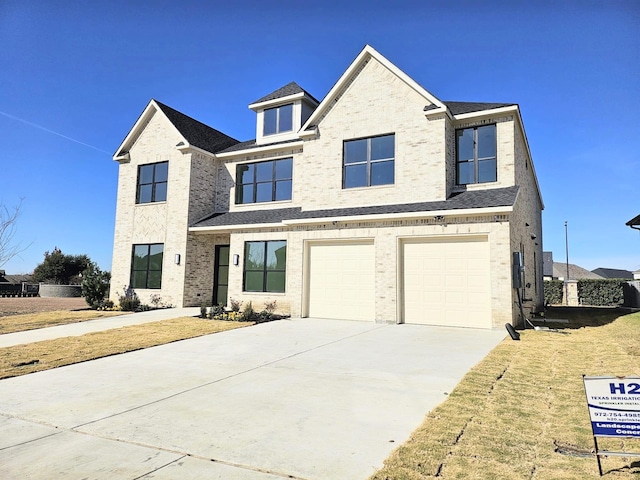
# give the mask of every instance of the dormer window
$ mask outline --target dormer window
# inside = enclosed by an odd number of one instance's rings
[[[264,110],[264,125],[263,132],[264,136],[277,134],[285,132],[289,132],[293,130],[293,104],[289,104]]]

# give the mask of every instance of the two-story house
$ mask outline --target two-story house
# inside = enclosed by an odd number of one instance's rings
[[[445,102],[432,95],[370,46],[366,46],[320,102],[294,82],[248,105],[256,114],[256,140],[240,142],[152,99],[113,157],[120,163],[112,276],[112,297],[115,301],[125,285],[133,287],[144,303],[153,293],[178,306],[198,306],[206,302],[228,304],[230,297],[261,310],[265,302],[276,300],[279,310],[294,316],[492,328],[521,323],[519,301],[527,313],[543,307],[541,210],[543,205],[518,105],[509,103]]]

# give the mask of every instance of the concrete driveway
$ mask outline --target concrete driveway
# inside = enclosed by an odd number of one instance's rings
[[[7,479],[176,479],[363,479],[378,470],[389,453],[407,439],[429,410],[443,401],[465,373],[505,337],[505,331],[496,331],[311,319],[297,319],[267,323],[29,375],[0,381],[0,478]]]

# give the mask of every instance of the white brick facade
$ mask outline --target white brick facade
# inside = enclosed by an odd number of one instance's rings
[[[490,327],[500,328],[506,323],[519,323],[519,308],[512,282],[512,252],[524,252],[525,284],[522,290],[527,313],[542,308],[542,263],[541,198],[517,106],[497,107],[456,115],[368,46],[317,108],[296,140],[272,145],[264,138],[259,145],[208,153],[199,148],[176,148],[185,139],[161,112],[150,117],[145,125],[139,125],[136,139],[121,149],[112,285],[112,299],[117,300],[118,290],[129,283],[132,245],[139,243],[165,243],[161,290],[137,291],[144,302],[155,292],[165,301],[181,306],[198,305],[211,300],[214,283],[215,245],[230,245],[231,257],[237,255],[238,265],[229,265],[228,296],[261,310],[265,302],[277,301],[279,311],[296,317],[309,315],[309,246],[311,242],[357,239],[374,242],[375,305],[373,321],[384,323],[404,322],[403,244],[407,239],[450,239],[479,238],[488,243],[489,257]],[[343,189],[343,141],[393,133],[395,142],[393,184],[372,187]],[[235,204],[235,180],[237,164],[293,157],[292,200],[239,205]],[[497,182],[456,186],[455,129],[496,124],[497,160]],[[286,286],[284,293],[243,293],[244,249],[246,241],[286,240]],[[166,203],[135,205],[138,165],[163,161],[169,161],[169,185]],[[230,223],[198,222],[214,212],[238,218],[247,213],[298,207],[312,219],[271,222]],[[519,189],[513,203],[448,210],[451,198],[476,191],[502,191],[518,185]],[[433,209],[409,214],[383,214],[359,217],[357,213],[313,218],[313,211],[357,212],[358,207],[401,205],[435,201]],[[174,262],[176,253],[181,255],[180,266]]]

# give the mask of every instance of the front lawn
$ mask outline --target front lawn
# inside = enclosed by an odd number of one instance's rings
[[[79,322],[118,315],[124,314],[120,311],[107,312],[107,311],[88,310],[74,311],[64,310],[14,315],[0,316],[0,334],[5,334],[42,328]]]
[[[513,341],[508,337],[481,362],[467,374],[445,402],[429,413],[420,427],[414,431],[409,440],[393,452],[385,462],[385,467],[372,476],[371,480],[412,480],[433,478],[452,479],[574,479],[599,478],[596,460],[592,453],[594,445],[581,375],[640,375],[640,313],[625,315],[613,309],[578,309],[551,309],[547,316],[571,320],[569,324],[554,324],[562,328],[562,333],[528,330],[521,333],[521,341]],[[640,457],[610,457],[602,459],[604,478],[637,478],[640,473]],[[640,439],[599,439],[600,450],[640,452]]]
[[[251,325],[251,322],[238,322],[207,320],[190,317],[183,317],[174,319],[124,327],[77,336],[67,337],[8,347],[0,348],[0,379],[22,375],[127,352],[169,343],[176,341]]]

